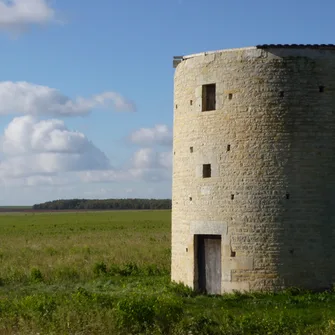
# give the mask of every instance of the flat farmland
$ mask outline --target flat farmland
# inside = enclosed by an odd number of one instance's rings
[[[188,334],[335,334],[335,295],[333,291],[314,293],[292,288],[280,293],[237,293],[220,296],[208,296],[197,293],[180,284],[170,282],[171,238],[171,211],[152,211],[41,212],[0,213],[0,334]]]
[[[170,211],[158,211],[146,212],[136,211],[118,212],[114,211],[92,212],[27,213],[23,212],[13,215],[12,213],[0,215],[0,269],[4,282],[14,278],[23,280],[29,275],[32,268],[39,268],[47,282],[52,282],[62,273],[71,272],[74,277],[83,280],[87,280],[93,277],[92,268],[97,263],[104,263],[115,266],[132,263],[142,267],[151,266],[156,268],[165,273],[169,273],[170,261]]]

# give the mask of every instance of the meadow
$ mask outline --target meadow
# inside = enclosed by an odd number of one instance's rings
[[[170,282],[170,235],[171,211],[130,211],[38,213],[0,213],[0,334],[172,334],[314,334],[335,334],[335,292],[313,293],[292,288],[280,293],[237,293],[220,296],[207,296],[199,294],[182,285]]]

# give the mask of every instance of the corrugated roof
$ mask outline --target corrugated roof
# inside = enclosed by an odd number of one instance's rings
[[[175,68],[182,61],[191,58],[204,55],[209,55],[215,53],[234,51],[241,50],[264,49],[284,48],[293,49],[308,49],[331,50],[335,50],[335,44],[260,44],[255,46],[229,49],[218,50],[214,51],[200,52],[202,53],[193,54],[185,56],[174,56],[173,63],[173,67]]]
[[[303,48],[322,49],[335,49],[335,44],[262,44],[255,47],[263,49],[270,48]]]

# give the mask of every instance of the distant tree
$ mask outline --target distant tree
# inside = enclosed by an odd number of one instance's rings
[[[102,200],[92,199],[93,200],[86,199],[61,199],[38,204],[33,205],[33,210],[106,210],[111,209],[115,210],[148,209],[171,209],[172,205],[171,199],[106,199]]]

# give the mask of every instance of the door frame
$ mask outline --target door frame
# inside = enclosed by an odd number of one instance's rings
[[[220,255],[221,275],[220,281],[221,293],[222,291],[222,244],[223,238],[222,234],[195,234],[193,235],[194,255],[194,275],[193,286],[196,291],[204,293],[204,290],[200,288],[199,277],[199,252],[200,242],[198,242],[202,239],[202,244],[204,238],[213,236],[220,238]]]

